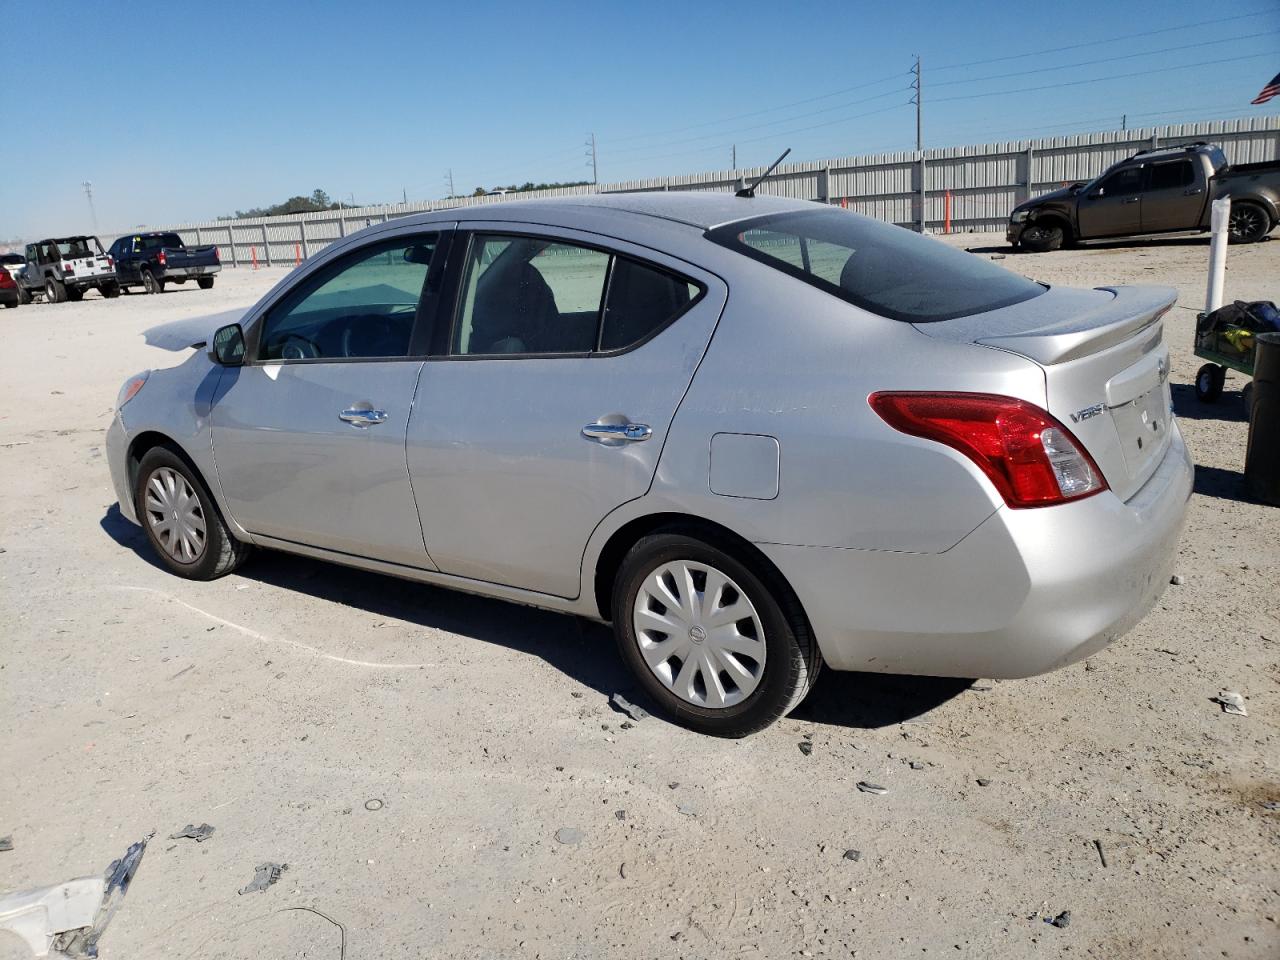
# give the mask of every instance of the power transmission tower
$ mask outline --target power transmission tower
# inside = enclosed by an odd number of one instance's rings
[[[915,75],[910,87],[915,92],[910,102],[916,106],[916,151],[923,151],[922,128],[922,86],[921,57],[917,55],[911,72]]]
[[[98,231],[98,222],[96,216],[96,212],[93,201],[92,188],[92,183],[88,181],[83,181],[82,185],[86,194],[91,215],[91,219],[95,235]]]
[[[445,179],[448,187],[448,195],[451,200],[455,195],[454,182],[451,167],[447,172]]]
[[[589,151],[587,155],[593,174],[592,181],[593,185],[598,184],[597,147],[595,134],[590,132],[589,139],[585,145]]]

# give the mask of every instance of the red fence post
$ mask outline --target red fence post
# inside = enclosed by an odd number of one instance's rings
[[[945,191],[944,214],[944,234],[951,234],[951,223],[952,195],[950,190]]]
[[[256,253],[256,246],[251,246],[252,262],[253,267],[252,267],[254,271],[258,270],[258,261]]]
[[[295,242],[295,267],[300,265],[301,260],[300,243]]]

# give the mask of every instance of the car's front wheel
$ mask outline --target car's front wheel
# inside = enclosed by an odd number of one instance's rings
[[[170,449],[155,446],[142,457],[136,474],[135,501],[136,512],[151,545],[163,565],[173,573],[189,579],[211,580],[232,572],[250,553],[252,547],[237,540],[231,535],[203,483],[185,461]]]
[[[214,277],[200,277],[196,280],[200,289],[211,289],[214,285]]]
[[[59,303],[64,302],[67,298],[67,291],[64,285],[55,278],[51,277],[46,280],[45,289],[46,301],[52,303]]]
[[[1270,231],[1272,225],[1267,211],[1258,204],[1246,201],[1238,201],[1231,206],[1228,230],[1230,243],[1252,243],[1263,239]]]
[[[794,709],[809,691],[821,666],[821,656],[797,601],[776,575],[742,561],[732,546],[675,530],[644,536],[627,554],[615,579],[612,603],[615,636],[623,659],[652,698],[683,725],[703,733],[739,738],[764,728]]]
[[[1033,223],[1025,227],[1020,238],[1020,244],[1023,249],[1036,253],[1055,251],[1062,248],[1066,240],[1066,232],[1062,226],[1051,222],[1043,223]]]

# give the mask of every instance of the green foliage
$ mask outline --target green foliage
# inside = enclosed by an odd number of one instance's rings
[[[344,206],[351,206],[351,204],[340,204],[332,201],[326,191],[316,188],[309,197],[295,196],[281,203],[265,207],[236,212],[234,215],[222,216],[217,219],[226,220],[319,212],[339,209]]]
[[[471,196],[483,196],[500,190],[510,193],[517,193],[542,190],[589,185],[590,181],[584,181],[543,183],[536,183],[528,181],[521,185],[510,184],[505,186],[499,185],[489,189],[477,186]]]

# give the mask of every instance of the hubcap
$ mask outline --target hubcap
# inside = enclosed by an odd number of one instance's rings
[[[163,466],[152,473],[145,488],[145,512],[151,529],[161,546],[170,557],[180,563],[194,563],[203,555],[206,543],[206,525],[199,499],[186,479],[174,469]]]
[[[735,705],[750,696],[763,678],[766,651],[764,630],[756,610],[744,592],[730,577],[706,564],[681,560],[660,565],[643,582],[633,605],[633,625],[642,657],[655,677],[678,698],[699,707],[722,708]]]
[[[1252,210],[1247,209],[1233,212],[1231,218],[1231,230],[1238,236],[1250,236],[1255,232],[1258,218]]]

